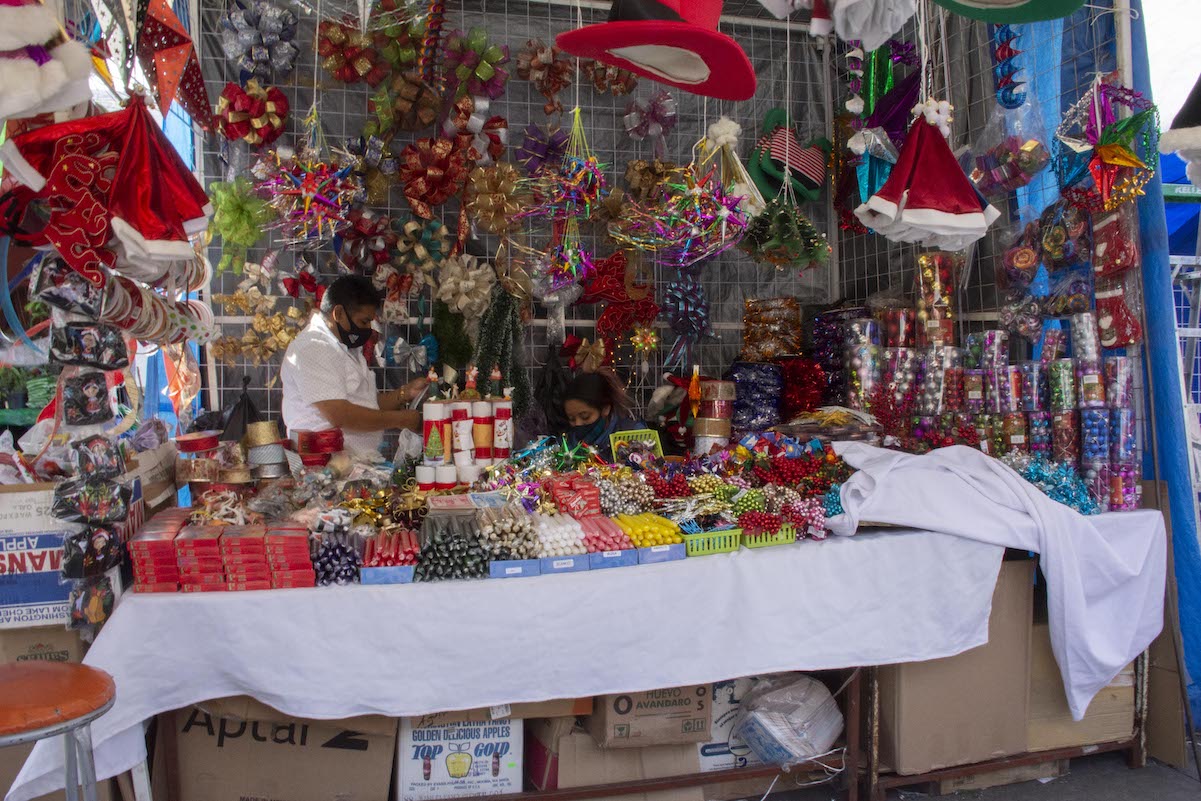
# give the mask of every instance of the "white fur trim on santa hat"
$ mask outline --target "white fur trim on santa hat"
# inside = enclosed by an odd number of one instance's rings
[[[0,158],[3,162],[5,173],[10,174],[22,183],[35,191],[40,191],[44,188],[46,181],[28,162],[22,155],[13,140],[9,139],[0,146]]]
[[[1201,126],[1185,128],[1171,129],[1160,132],[1159,151],[1165,154],[1187,149],[1195,150],[1201,148]]]
[[[34,2],[30,4],[14,6],[0,5],[0,51],[17,50],[29,45],[42,45],[54,38],[59,31],[59,22],[51,8],[39,2]]]
[[[131,263],[145,265],[151,262],[173,261],[182,259],[189,260],[194,258],[194,250],[189,240],[148,240],[128,222],[114,215],[111,220],[112,232],[122,247],[126,258]]]
[[[81,43],[73,40],[67,40],[50,51],[53,58],[63,64],[66,71],[68,80],[60,90],[48,96],[35,108],[27,112],[31,114],[64,111],[91,99],[92,94],[89,80],[92,69],[92,61],[90,53]]]
[[[205,216],[191,220],[184,221],[184,230],[190,236],[201,233],[207,229],[210,220],[214,212],[214,208],[211,203],[207,203],[202,210]]]
[[[34,60],[27,58],[0,58],[0,119],[20,118],[33,112],[47,98],[58,92],[68,81],[66,69],[61,61],[53,59],[40,66]]]

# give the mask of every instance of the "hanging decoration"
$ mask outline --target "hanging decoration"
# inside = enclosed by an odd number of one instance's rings
[[[573,111],[573,125],[568,139],[566,152],[560,164],[539,171],[530,178],[528,185],[534,197],[534,203],[520,214],[520,218],[550,219],[554,221],[588,219],[607,192],[603,166],[589,148],[580,115],[580,110],[578,106]]]
[[[209,193],[214,210],[212,223],[213,233],[222,239],[222,255],[217,267],[218,274],[230,269],[236,274],[241,274],[249,251],[263,235],[264,229],[275,217],[268,202],[256,194],[253,184],[246,178],[240,176],[230,183],[216,182],[210,184]]]
[[[791,192],[803,200],[816,201],[825,185],[825,174],[830,146],[826,140],[819,138],[802,147],[784,109],[776,108],[768,111],[763,124],[763,135],[756,144],[749,158],[748,172],[764,198],[776,195],[780,191],[786,174],[790,177]]]
[[[1020,35],[1010,24],[997,24],[992,26],[992,47],[994,86],[998,103],[1004,108],[1013,110],[1021,107],[1026,101],[1026,94],[1021,88],[1025,83],[1018,80],[1019,66],[1016,59],[1023,52],[1015,47]]]
[[[292,72],[299,49],[295,42],[297,34],[297,17],[291,9],[267,0],[234,0],[221,18],[221,41],[224,54],[238,68],[240,81],[245,82],[253,78],[265,83],[284,78]]]
[[[526,127],[522,144],[517,151],[517,160],[523,167],[528,176],[535,176],[547,165],[554,167],[561,163],[567,152],[569,138],[567,133],[557,127],[553,128],[545,127],[531,123]]]
[[[489,115],[490,101],[487,97],[471,97],[463,96],[452,105],[442,126],[443,137],[455,141],[457,147],[467,153],[469,159],[475,166],[487,166],[502,158],[508,143],[508,122],[503,116]]]
[[[737,144],[743,128],[724,114],[718,121],[709,125],[706,136],[698,146],[701,156],[701,165],[704,166],[715,159],[718,167],[718,178],[727,195],[739,198],[738,209],[748,220],[760,214],[765,209],[765,201],[759,189],[752,180],[737,153]]]
[[[1080,207],[1096,211],[1112,211],[1122,205],[1143,195],[1145,185],[1152,179],[1158,164],[1158,146],[1159,126],[1157,108],[1139,92],[1097,78],[1092,87],[1065,115],[1056,133],[1056,139],[1060,147],[1057,169],[1064,190],[1063,196]],[[1119,119],[1118,107],[1128,109],[1131,116]],[[1091,177],[1091,184],[1084,184]]]
[[[404,324],[408,322],[408,298],[413,288],[413,276],[400,270],[392,264],[385,264],[377,268],[372,276],[373,284],[382,295],[383,301],[380,315],[385,323]]]
[[[664,159],[666,155],[667,136],[674,129],[677,119],[676,101],[666,90],[661,90],[644,100],[631,100],[627,106],[623,122],[627,133],[633,141],[651,140],[655,160]]]
[[[613,65],[608,65],[592,60],[586,60],[581,63],[581,69],[587,76],[598,93],[617,97],[631,94],[638,85],[638,76],[631,72]]]
[[[575,77],[575,62],[553,45],[547,45],[542,39],[529,39],[516,56],[518,77],[533,84],[534,87],[547,101],[543,109],[546,115],[562,112],[563,107],[557,96],[571,85]]]
[[[859,40],[850,40],[846,43],[849,47],[845,55],[846,69],[850,77],[848,81],[848,90],[851,95],[844,103],[844,108],[851,114],[857,117],[864,115],[866,105],[861,93],[863,85],[864,65],[864,50]]]
[[[212,109],[192,40],[167,0],[149,0],[140,23],[136,52],[143,71],[153,86],[161,114],[166,114],[172,102],[177,99],[195,123],[205,130],[212,130],[214,123]]]
[[[659,349],[659,336],[652,325],[635,325],[630,341],[640,362],[640,371],[644,376],[649,372],[651,355]]]
[[[491,263],[466,254],[458,254],[444,260],[439,271],[436,299],[445,303],[451,311],[462,315],[469,324],[479,319],[487,308],[492,289],[496,282],[495,270]]]
[[[412,276],[412,284],[414,291],[421,291],[425,286],[433,284],[433,273],[439,268],[450,253],[452,243],[448,228],[439,220],[420,221],[411,219],[400,228],[396,245],[397,255],[393,262]]]
[[[176,152],[140,96],[135,94],[121,111],[51,124],[14,135],[3,145],[5,174],[24,186],[12,192],[13,219],[23,219],[31,201],[44,201],[49,214],[38,230],[25,236],[31,247],[55,246],[65,262],[97,287],[105,284],[105,269],[118,266],[152,282],[161,279],[171,268],[182,269],[196,258],[189,236],[206,229],[211,210],[208,197]],[[153,175],[157,192],[135,191]]]
[[[581,244],[578,223],[573,219],[569,219],[562,227],[562,232],[543,256],[542,269],[552,291],[557,291],[569,285],[577,283],[591,275],[594,269],[591,252]]]
[[[461,31],[454,31],[446,40],[443,60],[448,90],[457,98],[467,95],[497,99],[503,94],[509,75],[504,66],[510,61],[508,45],[498,45],[491,43],[485,28],[475,27],[465,34]]]
[[[378,137],[370,136],[356,139],[348,142],[345,153],[354,161],[354,173],[363,183],[366,202],[370,205],[386,205],[392,186],[397,182],[399,163],[388,145]]]
[[[503,234],[512,229],[517,221],[517,215],[532,199],[524,187],[519,171],[512,164],[503,163],[485,167],[476,167],[468,177],[466,210],[476,225],[484,231],[495,234]]]
[[[608,343],[610,352],[614,351],[627,332],[637,326],[651,325],[659,313],[659,306],[654,302],[650,285],[637,283],[625,253],[618,251],[606,258],[593,261],[593,274],[583,283],[584,291],[577,303],[606,303],[595,324],[596,336]]]
[[[632,198],[640,202],[646,202],[661,195],[663,191],[663,185],[672,177],[679,174],[679,168],[676,164],[655,159],[651,161],[639,159],[628,162],[625,176]]]
[[[528,260],[529,247],[517,248],[510,239],[504,238],[497,249],[494,261],[500,286],[519,302],[524,318],[528,311],[528,303],[532,297],[532,281]]]
[[[794,202],[778,196],[768,201],[764,210],[750,222],[739,246],[756,262],[770,264],[778,267],[797,266],[802,271],[824,265],[829,259],[831,248],[826,238],[802,212]]]
[[[232,82],[226,84],[219,98],[216,114],[221,132],[227,139],[244,141],[253,146],[268,145],[274,142],[284,131],[289,108],[286,96],[276,87],[263,88],[256,79],[250,79],[245,89]]]
[[[682,369],[695,363],[693,347],[703,339],[711,334],[710,311],[704,288],[696,277],[686,272],[681,272],[677,279],[667,286],[663,300],[663,312],[676,338],[665,362],[665,367]]]
[[[963,173],[946,140],[952,111],[950,103],[930,100],[913,108],[914,120],[895,167],[880,190],[857,208],[855,213],[862,223],[890,240],[915,243],[950,251],[962,250],[984,235],[989,225],[999,217],[999,212],[987,203]]]
[[[462,191],[468,172],[468,155],[451,140],[442,138],[423,138],[406,146],[401,152],[399,174],[406,198],[414,214],[425,219],[433,219],[433,206],[439,206]]]
[[[358,29],[353,23],[330,20],[323,20],[318,23],[317,40],[317,54],[322,59],[321,66],[336,80],[349,84],[364,82],[373,87],[377,86],[391,73],[391,66],[378,50],[371,35]]]
[[[737,209],[742,198],[729,196],[716,178],[717,165],[710,166],[707,172],[700,174],[696,165],[690,165],[680,171],[677,177],[665,184],[662,196],[644,204],[630,203],[621,218],[610,224],[609,235],[620,243],[642,250],[656,252],[663,263],[683,267],[716,255],[738,243],[746,226],[746,217]]]
[[[390,262],[399,238],[392,229],[392,217],[367,209],[356,209],[347,214],[347,226],[334,237],[333,248],[343,266],[349,270],[371,276],[379,267]]]

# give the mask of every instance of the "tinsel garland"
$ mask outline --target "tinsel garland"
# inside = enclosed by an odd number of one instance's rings
[[[232,182],[213,182],[208,189],[214,207],[213,232],[222,238],[222,256],[217,268],[218,273],[231,268],[237,274],[241,273],[248,252],[263,235],[263,229],[272,219],[274,215],[268,202],[254,193],[254,185],[245,177],[238,177]]]
[[[1074,465],[1064,462],[1051,463],[1040,455],[1033,456],[1019,452],[1013,452],[1001,458],[1004,462],[1051,499],[1074,509],[1082,515],[1091,515],[1098,514],[1102,511],[1097,502],[1090,494],[1084,481],[1080,476]]]
[[[783,378],[783,388],[780,398],[780,415],[783,422],[788,422],[805,412],[813,411],[821,405],[826,383],[824,370],[813,360],[807,357],[797,356],[780,358],[777,362],[781,367]]]
[[[514,417],[521,417],[528,407],[531,395],[527,373],[520,357],[521,339],[523,331],[520,316],[520,302],[498,285],[492,291],[489,305],[480,322],[477,347],[473,361],[481,370],[490,371],[497,366],[508,385],[513,387]]]

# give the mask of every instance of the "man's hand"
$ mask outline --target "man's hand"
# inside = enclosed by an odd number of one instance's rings
[[[374,432],[394,428],[405,428],[416,431],[421,429],[421,416],[419,412],[405,409],[396,410],[372,409],[355,404],[343,399],[316,402],[314,406],[333,426],[350,431],[359,431]]]
[[[408,382],[398,389],[379,393],[378,400],[380,409],[390,411],[403,409],[424,390],[428,383],[426,377],[418,377]]]

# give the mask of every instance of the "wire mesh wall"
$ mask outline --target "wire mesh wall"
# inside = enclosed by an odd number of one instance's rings
[[[681,165],[689,162],[694,144],[723,113],[742,125],[739,153],[744,157],[758,137],[763,118],[772,107],[781,106],[791,80],[792,113],[801,137],[830,137],[829,60],[821,42],[808,37],[805,23],[794,20],[790,27],[769,18],[756,1],[745,0],[728,4],[720,28],[741,43],[756,69],[760,86],[753,99],[740,103],[718,102],[674,91],[678,121],[667,138],[666,158]],[[566,112],[548,118],[543,109],[545,100],[529,83],[512,76],[502,97],[492,103],[489,114],[502,114],[508,121],[510,160],[528,123],[560,125],[566,132],[577,95],[590,145],[604,165],[610,186],[621,186],[628,160],[653,157],[651,141],[627,137],[622,118],[631,99],[646,99],[663,87],[644,79],[628,98],[598,93],[582,73],[574,86],[560,94]],[[808,302],[827,302],[836,293],[837,271],[834,265],[802,274],[757,265],[734,248],[705,263],[700,276],[710,303],[714,335],[694,349],[694,356],[706,373],[720,373],[739,351],[743,300],[747,297],[794,295]],[[312,52],[303,52],[313,41],[315,19],[303,17],[297,41],[303,47],[295,72],[279,85],[293,107],[285,139],[298,134],[316,82],[319,114],[328,140],[334,146],[360,134],[367,119],[369,86],[340,84],[313,63]],[[465,0],[448,8],[446,30],[485,27],[491,42],[508,45],[513,56],[532,37],[551,42],[557,33],[576,27],[576,6],[538,0]],[[277,356],[264,365],[245,359],[218,367],[218,382],[223,406],[233,402],[247,377],[251,396],[261,411],[276,417],[280,406]],[[237,80],[236,68],[224,58],[219,41],[220,19],[227,5],[216,0],[201,0],[202,64],[210,96],[216,99],[226,81]],[[674,340],[665,322],[656,323],[663,344],[644,374],[634,363],[632,346],[617,349],[615,365],[639,400],[644,400],[663,372],[662,360]],[[245,167],[250,154],[225,146],[211,135],[204,144],[205,179],[216,180]],[[535,303],[535,318],[526,329],[524,360],[531,374],[546,362],[545,310]],[[600,306],[571,306],[567,311],[567,332],[591,338]],[[582,240],[601,257],[616,249],[597,226],[582,225]],[[658,298],[676,271],[646,257],[642,269],[652,274]],[[410,324],[389,326],[387,332],[416,342],[418,302],[416,296],[409,300]],[[483,257],[494,256],[499,240],[483,233],[467,242],[466,252]],[[409,207],[399,187],[393,187],[382,212],[407,221]],[[803,208],[820,230],[834,232],[824,198]],[[605,20],[608,4],[589,2],[578,8],[584,25]],[[239,337],[251,320],[222,314],[216,309],[225,333]],[[397,386],[409,376],[402,368],[379,368],[381,387]],[[453,232],[457,225],[458,200],[435,210]],[[232,292],[240,277],[225,273],[214,282],[215,292]],[[549,232],[533,223],[525,233],[536,247],[549,240]],[[319,254],[321,274],[329,277],[338,269],[331,251]],[[393,154],[418,137],[433,135],[428,130],[400,136],[390,144]],[[283,253],[278,267],[290,270],[293,254]],[[277,245],[272,239],[262,251],[250,254],[252,262]]]

